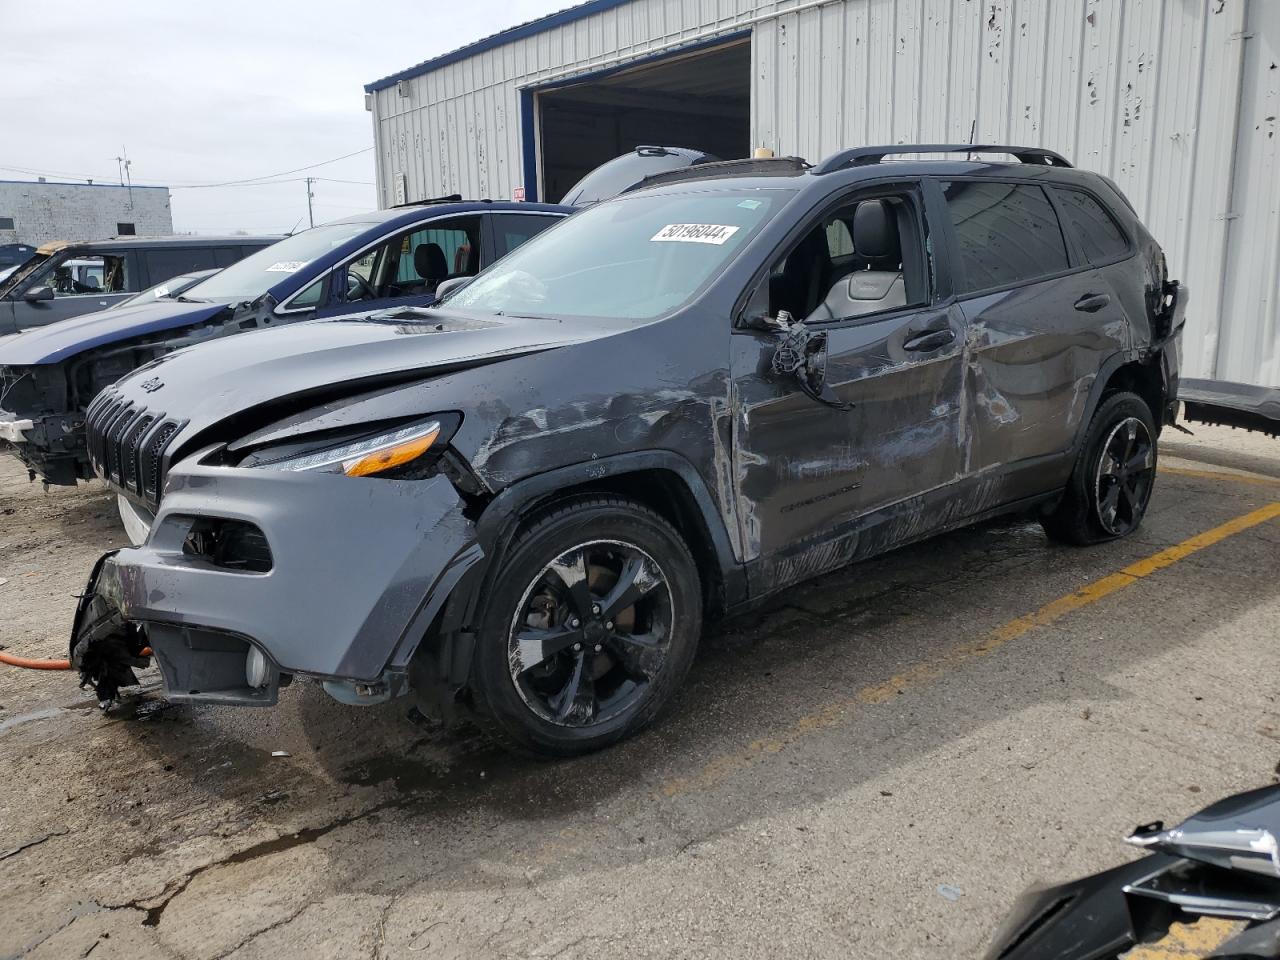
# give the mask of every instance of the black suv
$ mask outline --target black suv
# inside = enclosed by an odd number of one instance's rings
[[[43,245],[0,284],[0,335],[49,324],[112,307],[153,286],[185,272],[226,267],[279,240],[279,236],[263,237],[238,236],[234,237],[128,237],[86,242],[59,242]]]
[[[1155,483],[1156,435],[1172,415],[1183,299],[1158,246],[1114,185],[1046,150],[1003,146],[897,146],[844,151],[813,167],[797,159],[710,163],[656,176],[547,230],[431,307],[362,314],[212,343],[156,360],[100,395],[88,412],[89,450],[100,475],[158,513],[145,545],[100,560],[77,613],[72,657],[104,697],[132,678],[129,667],[150,646],[172,699],[270,705],[292,675],[311,675],[345,703],[374,703],[413,690],[428,707],[464,703],[502,743],[561,756],[598,748],[640,729],[668,705],[690,666],[704,619],[743,608],[810,576],[936,533],[1009,511],[1037,511],[1051,538],[1082,544],[1128,535],[1141,522]],[[889,160],[888,156],[947,151],[1017,160]]]

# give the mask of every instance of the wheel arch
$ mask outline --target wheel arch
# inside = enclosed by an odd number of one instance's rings
[[[747,599],[744,567],[737,561],[725,522],[705,482],[689,461],[673,451],[635,451],[570,465],[529,477],[505,488],[487,504],[476,520],[477,539],[485,555],[458,582],[418,650],[414,686],[434,705],[451,703],[468,682],[475,641],[473,625],[488,583],[501,567],[506,549],[520,531],[542,512],[573,498],[607,493],[626,497],[656,512],[681,533],[701,574],[705,616],[715,617]]]
[[[1085,413],[1080,422],[1072,449],[1073,457],[1078,452],[1087,435],[1094,416],[1107,395],[1121,390],[1133,392],[1144,400],[1151,412],[1158,434],[1165,422],[1170,390],[1159,354],[1145,357],[1136,353],[1117,353],[1108,359],[1099,370],[1090,391]]]

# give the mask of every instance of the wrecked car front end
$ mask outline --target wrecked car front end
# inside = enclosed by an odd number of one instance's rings
[[[4,344],[0,358],[0,449],[18,457],[33,479],[39,477],[51,485],[69,485],[95,477],[85,441],[86,414],[92,400],[107,386],[153,359],[196,344],[266,324],[276,303],[268,296],[254,303],[232,304],[155,303],[92,314],[17,335]]]
[[[114,631],[86,639],[87,616],[76,619],[72,655],[84,658],[83,640],[93,643],[143,625],[170,699],[263,706],[276,703],[279,687],[296,673],[321,678],[332,695],[349,702],[374,702],[404,692],[409,658],[450,588],[482,556],[456,490],[442,474],[421,480],[367,479],[307,470],[280,470],[205,464],[212,451],[199,451],[173,468],[147,544],[107,555],[86,594],[101,599]],[[107,674],[91,672],[85,678],[99,685]],[[98,688],[103,700],[115,691]]]
[[[483,557],[471,502],[487,490],[452,445],[464,418],[437,399],[450,393],[451,376],[538,353],[573,341],[564,331],[431,315],[316,322],[305,331],[255,333],[258,349],[247,355],[239,343],[226,341],[162,359],[102,392],[87,412],[87,451],[96,473],[151,521],[143,543],[104,556],[83,598],[71,640],[72,659],[105,701],[130,679],[121,669],[149,646],[170,699],[261,706],[276,703],[279,689],[298,674],[319,680],[333,697],[351,704],[374,703],[408,691],[409,662],[459,580]]]
[[[1151,853],[1136,861],[1067,884],[1030,891],[1022,897],[993,942],[987,960],[1113,960],[1139,944],[1158,944],[1176,924],[1190,924],[1205,916],[1243,922],[1243,927],[1208,955],[1217,958],[1280,958],[1280,786],[1273,785],[1222,799],[1168,830],[1160,821],[1139,826],[1125,841]]]

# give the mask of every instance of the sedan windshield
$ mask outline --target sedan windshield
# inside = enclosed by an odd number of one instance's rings
[[[449,306],[493,314],[562,318],[583,317],[639,320],[654,319],[686,304],[724,268],[766,221],[776,200],[764,191],[638,195],[605,203],[573,216],[525,244],[446,300]]]
[[[291,274],[303,269],[309,263],[367,230],[370,223],[336,223],[313,228],[287,238],[248,256],[188,290],[182,295],[182,299],[221,302],[239,302],[256,299]]]

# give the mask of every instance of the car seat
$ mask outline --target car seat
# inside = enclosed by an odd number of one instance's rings
[[[447,259],[441,247],[432,241],[416,245],[414,252],[414,265],[417,273],[423,282],[415,292],[434,292],[438,284],[450,276]]]
[[[856,207],[852,221],[852,240],[856,254],[868,263],[868,269],[852,271],[832,288],[811,319],[818,320],[842,319],[905,306],[907,302],[902,267],[901,243],[897,222],[897,212],[890,203],[879,199],[864,201]]]

